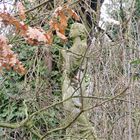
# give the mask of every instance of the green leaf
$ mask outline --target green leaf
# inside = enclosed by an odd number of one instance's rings
[[[136,65],[140,64],[140,59],[136,59],[138,60],[134,60],[129,63],[132,64]]]

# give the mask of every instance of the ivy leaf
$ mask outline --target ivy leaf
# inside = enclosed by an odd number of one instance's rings
[[[136,59],[138,60],[134,60],[129,63],[132,64],[136,65],[140,64],[140,59]]]

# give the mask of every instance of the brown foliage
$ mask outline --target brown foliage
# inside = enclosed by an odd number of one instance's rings
[[[53,40],[53,31],[56,31],[57,36],[61,38],[64,41],[68,40],[67,39],[67,37],[65,35],[65,31],[68,25],[68,19],[72,17],[73,18],[76,20],[80,20],[78,16],[72,9],[65,5],[63,7],[59,7],[55,10],[49,23],[48,24],[50,25],[50,29],[47,32],[45,31],[40,27],[31,27],[23,22],[26,19],[25,8],[21,2],[18,2],[17,5],[18,10],[21,21],[20,21],[16,18],[8,13],[4,12],[0,12],[0,17],[5,25],[13,25],[16,29],[20,36],[22,36],[27,42],[28,43],[32,45],[43,45],[48,46],[48,44],[52,44]],[[21,62],[19,62],[16,56],[12,50],[10,48],[8,44],[7,46],[6,38],[2,36],[0,36],[1,52],[0,57],[0,64],[1,62],[0,68],[1,70],[3,66],[4,67],[8,70],[11,66],[12,67],[17,71],[20,73],[24,73],[25,71],[25,70],[21,64]]]

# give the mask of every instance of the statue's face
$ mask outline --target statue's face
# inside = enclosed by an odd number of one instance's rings
[[[86,38],[86,30],[84,25],[79,23],[75,23],[71,26],[70,33],[70,37],[73,38],[80,36],[85,36]]]

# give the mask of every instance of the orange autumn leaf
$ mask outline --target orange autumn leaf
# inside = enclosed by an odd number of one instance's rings
[[[73,18],[78,21],[80,20],[80,18],[75,11],[69,8],[67,8],[67,11],[69,15]]]
[[[50,21],[50,24],[49,22],[51,29],[57,30],[55,31],[59,31],[59,23],[58,23],[54,21]]]
[[[75,13],[77,12],[75,12],[66,5],[62,6],[64,7],[60,6],[57,8],[56,9],[52,15],[53,15],[51,20],[49,24],[52,30],[55,30],[57,34],[61,39],[66,40],[65,31],[68,25],[68,21],[70,17],[71,19],[71,17],[75,19],[75,20],[79,20],[79,16]]]
[[[2,13],[0,11],[0,18],[1,18],[3,23],[6,25],[11,25],[15,26],[17,31],[20,31],[21,34],[24,34],[28,28],[27,24],[26,26],[23,22],[21,22],[14,17],[9,14],[10,13],[4,13],[6,12]]]
[[[25,8],[22,3],[23,2],[18,2],[17,5],[18,10],[20,18],[22,19],[20,20],[25,20],[26,18],[25,12]]]
[[[26,39],[28,43],[32,45],[39,45],[41,43],[46,44],[48,40],[47,39],[45,35],[44,36],[45,32],[43,29],[39,28],[41,29],[39,29],[35,27],[29,27],[22,22],[19,21],[8,13],[0,13],[0,17],[1,17],[3,22],[10,25],[14,25],[15,26],[17,31],[20,31],[20,35],[25,38],[25,41]]]
[[[65,35],[65,33],[66,27],[62,27],[60,24],[59,32],[64,35]]]
[[[17,72],[21,73],[19,74],[23,74],[25,73],[25,69],[22,64],[17,58],[17,55],[15,54],[14,53],[11,49],[11,47],[13,46],[9,45],[8,44],[6,37],[5,37],[2,35],[0,35],[0,68],[1,72],[3,68],[4,68],[8,70],[12,69],[10,68],[14,68],[16,67]]]
[[[51,43],[52,45],[53,40],[53,36],[52,31],[49,31],[43,35],[47,36],[46,37],[48,41],[49,46]]]
[[[46,39],[45,31],[44,30],[40,28],[41,29],[37,28],[33,27],[35,28],[29,27],[26,33],[25,38],[27,40],[29,44],[34,45],[38,45],[44,43],[42,44],[46,44],[48,41],[47,37]]]
[[[65,31],[68,25],[68,22],[69,18],[73,17],[74,18],[77,20],[79,20],[79,18],[77,14],[71,9],[68,6],[64,5],[63,7],[61,6],[57,8],[56,9],[52,15],[53,15],[52,18],[49,23],[50,26],[49,33],[47,31],[47,33],[42,29],[41,28],[39,29],[35,27],[30,27],[24,24],[24,22],[21,22],[14,17],[7,13],[0,13],[0,17],[1,17],[3,22],[6,24],[10,24],[15,26],[17,31],[20,31],[20,35],[26,39],[29,44],[34,45],[45,44],[49,43],[48,44],[52,43],[53,37],[52,32],[55,31],[56,31],[57,34],[61,39],[66,40]],[[19,11],[19,14],[22,20],[26,19],[25,18],[25,9],[21,2],[19,2],[17,6]]]
[[[53,31],[56,31],[57,36],[63,40],[63,42],[67,40],[67,37],[65,36],[65,32],[68,25],[68,21],[70,18],[74,18],[75,20],[79,20],[79,16],[71,9],[67,6],[66,5],[58,7],[54,12],[52,15],[52,17],[49,23],[50,27],[48,31],[46,33],[42,28],[32,27],[31,27],[27,25],[22,21],[26,19],[25,10],[25,9],[22,3],[20,1],[17,5],[18,10],[21,21],[20,21],[13,16],[8,13],[3,12],[0,12],[0,17],[5,25],[13,25],[20,34],[19,35],[23,37],[29,44],[34,45],[43,45],[47,46],[47,44],[52,44],[53,40]],[[17,58],[17,55],[10,49],[10,45],[8,45],[6,40],[4,37],[0,36],[0,69],[1,71],[3,67],[7,69],[8,70],[12,68],[19,73],[23,74],[24,72],[25,74],[25,69],[21,63]],[[68,1],[71,2],[71,0]]]
[[[43,33],[43,32],[36,28],[33,28],[29,27],[27,31],[27,35],[29,39],[30,38],[34,40],[38,40],[40,42],[47,42],[47,40],[44,34]]]
[[[67,37],[61,33],[57,31],[56,32],[57,36],[61,38],[61,39],[65,41],[66,39],[67,41]]]
[[[62,12],[61,11],[59,15],[60,19],[60,23],[62,25],[60,26],[67,27],[68,19],[64,13]]]

